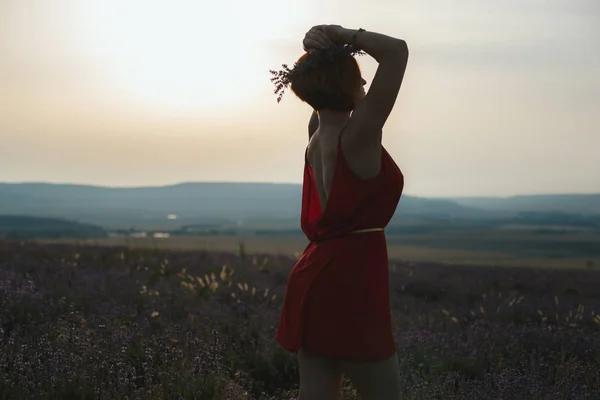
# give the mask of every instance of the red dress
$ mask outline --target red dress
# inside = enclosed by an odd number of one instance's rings
[[[289,275],[284,302],[275,338],[286,349],[295,353],[302,347],[315,354],[351,360],[376,361],[387,359],[396,352],[391,323],[387,248],[385,234],[381,231],[350,234],[354,230],[370,228],[384,228],[393,216],[403,190],[404,180],[402,173],[387,151],[382,147],[381,170],[377,177],[367,180],[359,179],[347,164],[338,141],[337,159],[329,198],[324,212],[322,212],[312,169],[305,155],[302,201],[301,226],[310,242]]]

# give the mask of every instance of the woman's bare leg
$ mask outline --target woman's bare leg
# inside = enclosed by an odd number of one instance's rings
[[[298,400],[341,400],[341,390],[344,376],[333,359],[312,354],[301,348],[298,352],[298,356],[300,372],[299,396]]]
[[[339,362],[340,369],[350,380],[355,388],[359,393],[363,400],[396,400],[400,399],[401,393],[401,385],[399,367],[397,355],[395,354],[385,361],[375,362],[365,362],[343,361]]]

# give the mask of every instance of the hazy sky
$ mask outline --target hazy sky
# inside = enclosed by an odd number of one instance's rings
[[[278,105],[267,72],[302,55],[301,40],[306,30],[315,24],[330,23],[376,31],[406,39],[412,52],[398,103],[384,130],[384,144],[406,175],[406,193],[420,196],[493,195],[576,192],[600,192],[600,2],[596,0],[413,0],[316,0],[294,1],[258,0],[189,0],[0,0],[0,182],[38,181],[126,186],[158,185],[189,181],[228,181],[301,182],[310,108],[288,93]],[[369,82],[377,64],[367,56],[358,59]]]

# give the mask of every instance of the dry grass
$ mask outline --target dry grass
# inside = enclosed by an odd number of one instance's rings
[[[50,244],[70,244],[75,243],[99,246],[126,246],[133,249],[189,250],[239,252],[242,243],[246,254],[273,254],[287,256],[298,256],[303,250],[307,244],[307,240],[300,236],[178,236],[165,239],[145,238],[106,238],[75,240],[70,239],[50,240],[39,241]],[[600,258],[580,257],[565,258],[517,257],[507,253],[487,251],[475,251],[456,249],[442,249],[427,247],[401,245],[390,242],[388,249],[390,259],[418,262],[428,262],[457,265],[471,265],[542,268],[584,268],[588,262],[592,261],[594,265],[600,266]]]

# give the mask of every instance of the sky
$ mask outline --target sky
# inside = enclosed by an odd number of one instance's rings
[[[0,182],[44,182],[123,186],[163,185],[193,181],[217,181],[301,183],[310,107],[287,92],[278,105],[268,71],[285,63],[292,64],[302,53],[301,40],[310,26],[327,23],[382,33],[404,39],[410,48],[410,59],[398,101],[384,129],[384,145],[405,174],[405,193],[420,196],[505,196],[548,193],[600,193],[600,3],[596,0],[412,0],[306,0],[301,2],[266,0],[163,0],[0,0]],[[366,81],[370,81],[378,64],[365,55],[358,58]]]

